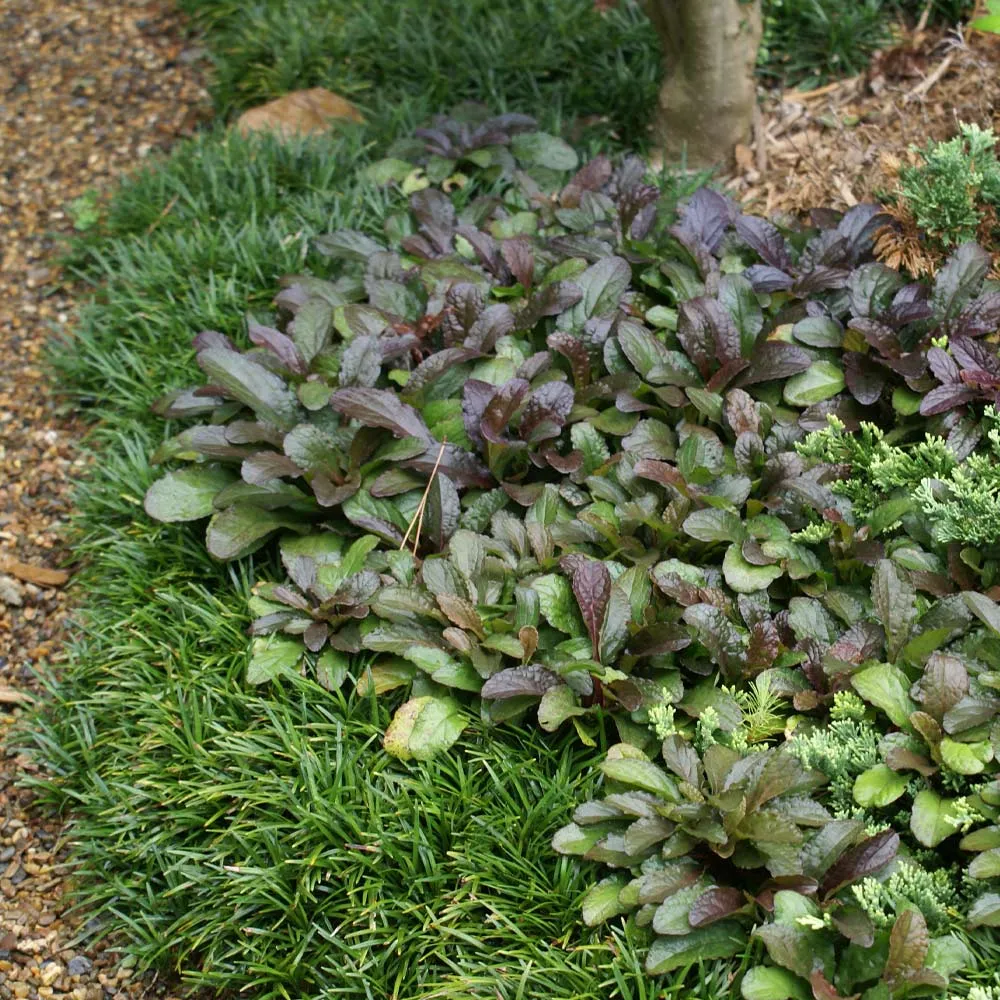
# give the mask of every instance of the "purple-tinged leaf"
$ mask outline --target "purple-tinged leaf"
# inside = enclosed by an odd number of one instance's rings
[[[403,397],[409,400],[418,399],[422,393],[442,376],[459,365],[483,356],[478,352],[462,347],[449,347],[431,354],[412,372],[402,393]]]
[[[780,269],[766,265],[753,265],[744,271],[744,276],[749,280],[755,292],[762,293],[771,293],[790,290],[796,282],[789,274]]]
[[[885,318],[891,325],[899,327],[929,319],[934,314],[929,301],[929,293],[926,286],[917,282],[903,286],[896,294]]]
[[[612,163],[608,157],[602,154],[588,162],[574,175],[562,190],[559,200],[562,207],[578,207],[581,194],[586,191],[598,191],[608,183],[612,174]]]
[[[285,368],[292,372],[302,375],[307,374],[308,370],[306,363],[292,339],[274,328],[265,326],[257,322],[249,313],[246,318],[249,339],[256,345],[265,347],[272,352]]]
[[[303,635],[303,640],[307,649],[314,653],[319,652],[326,643],[329,633],[329,625],[325,622],[314,622],[307,627]]]
[[[985,292],[970,302],[964,307],[952,324],[952,335],[959,334],[972,337],[977,337],[996,332],[1000,324],[1000,292]]]
[[[323,507],[333,507],[342,504],[357,492],[360,487],[360,481],[355,479],[341,484],[334,484],[326,474],[316,472],[312,477],[310,484],[317,501]]]
[[[460,497],[455,485],[448,476],[442,473],[440,469],[431,481],[427,495],[427,500],[422,527],[424,535],[430,542],[434,551],[442,551],[448,540],[458,527],[461,510]]]
[[[569,574],[572,589],[592,642],[593,659],[600,661],[600,634],[611,593],[612,582],[608,568],[604,562],[576,554],[564,556],[560,563],[561,568]]]
[[[463,423],[467,435],[471,441],[480,446],[484,445],[484,439],[480,429],[483,415],[496,390],[495,386],[490,383],[475,379],[470,379],[465,382],[463,387],[462,404]]]
[[[822,897],[828,898],[845,886],[878,872],[896,858],[900,841],[899,835],[892,831],[887,830],[865,840],[842,855],[828,870],[820,885],[819,892]]]
[[[528,239],[523,237],[518,237],[511,239],[504,240],[501,245],[501,253],[512,275],[522,286],[529,293],[533,285],[535,260],[533,249]]]
[[[936,650],[928,659],[924,666],[924,671],[916,686],[915,699],[920,702],[927,713],[939,720],[968,694],[970,682],[968,672],[963,661],[959,657]]]
[[[743,908],[746,904],[746,900],[742,892],[735,888],[714,886],[705,891],[692,905],[689,911],[688,918],[690,925],[695,928],[704,927],[730,916]]]
[[[885,753],[885,762],[888,767],[895,771],[915,770],[926,778],[937,772],[938,768],[931,763],[927,758],[904,747],[892,747]]]
[[[860,1000],[861,994],[853,994],[848,997],[842,996],[834,986],[826,977],[820,969],[814,969],[809,978],[813,1000]]]
[[[212,330],[200,331],[193,339],[192,344],[193,349],[197,352],[211,348],[215,348],[238,352],[236,347],[228,336],[220,332]]]
[[[558,436],[569,415],[574,403],[574,391],[566,382],[552,381],[544,384],[532,392],[524,406],[519,429],[522,438],[533,443]]]
[[[731,390],[726,394],[723,405],[723,415],[732,432],[738,437],[745,433],[758,434],[761,428],[761,421],[760,408],[756,401],[744,390],[736,388]]]
[[[583,342],[571,334],[561,331],[556,331],[547,337],[547,346],[567,359],[569,363],[574,382],[577,389],[585,388],[590,383],[591,375],[591,363],[589,355]]]
[[[496,481],[489,471],[475,455],[452,444],[441,445],[433,441],[427,451],[421,455],[404,460],[400,464],[404,467],[430,475],[436,466],[441,474],[447,475],[454,484],[462,489],[475,488],[489,489],[496,486]]]
[[[857,665],[882,654],[885,642],[885,633],[881,626],[874,622],[862,620],[854,623],[827,651],[827,655],[834,660]]]
[[[685,649],[691,644],[691,639],[688,633],[679,625],[667,623],[657,623],[647,627],[634,635],[629,642],[628,649],[630,654],[639,657],[660,655]]]
[[[851,311],[855,317],[872,318],[881,314],[888,306],[903,282],[899,273],[878,262],[868,262],[851,272],[847,284],[848,293]]]
[[[900,353],[900,345],[896,331],[883,323],[871,318],[860,316],[854,316],[849,323],[849,328],[862,334],[868,344],[874,348],[885,357],[897,357]]]
[[[505,303],[499,303],[488,306],[477,319],[469,331],[464,344],[467,349],[485,353],[493,350],[497,340],[511,332],[515,326],[515,318],[510,306]]]
[[[528,696],[540,697],[549,689],[561,683],[559,676],[544,668],[536,665],[531,665],[524,667],[506,668],[491,676],[484,684],[480,693],[483,698],[495,700],[503,700],[515,697]]]
[[[747,358],[739,358],[727,362],[714,373],[704,386],[707,391],[716,393],[722,390],[742,372],[750,367],[751,363]]]
[[[784,378],[806,371],[813,361],[809,353],[797,346],[777,341],[763,341],[758,343],[750,360],[750,368],[736,378],[735,385],[741,387]]]
[[[429,441],[430,434],[419,412],[399,399],[395,393],[389,390],[370,388],[341,388],[331,395],[330,406],[336,411],[349,418],[358,420],[366,426],[388,429],[397,437],[415,437]]]
[[[870,203],[862,203],[851,208],[846,212],[836,227],[837,234],[845,238],[848,252],[851,263],[857,263],[858,258],[870,250],[874,234],[889,222],[889,217],[880,206]]]
[[[571,281],[556,281],[543,287],[533,295],[515,317],[516,328],[520,330],[532,329],[543,317],[562,314],[583,301],[584,291],[579,285]]]
[[[936,279],[931,301],[935,317],[941,322],[950,326],[949,321],[955,319],[980,287],[990,268],[991,260],[989,253],[975,243],[966,243],[959,247],[939,270]]]
[[[413,194],[410,199],[410,208],[419,225],[424,236],[428,238],[442,254],[451,251],[455,224],[455,209],[451,200],[441,191],[433,187],[428,187]]]
[[[750,638],[746,656],[746,668],[754,673],[770,668],[773,664],[781,649],[781,642],[777,627],[770,618],[754,623],[750,631]]]
[[[245,355],[222,348],[209,348],[199,352],[197,359],[199,365],[208,377],[213,386],[218,386],[229,397],[237,400],[254,411],[260,418],[284,430],[289,430],[297,424],[302,414],[297,397],[280,377]]]
[[[844,269],[825,266],[817,266],[797,280],[793,287],[794,293],[800,297],[817,294],[819,292],[844,288],[848,281],[851,272]]]
[[[733,222],[736,212],[734,204],[717,192],[703,186],[695,192],[680,211],[680,220],[672,230],[675,236],[679,232],[693,236],[711,252],[716,251],[721,243],[726,231]]]
[[[483,286],[470,282],[459,282],[448,289],[445,297],[446,305],[442,319],[441,327],[444,334],[446,347],[452,347],[464,340],[473,325],[485,308],[487,297],[487,293]]]
[[[462,237],[472,246],[480,261],[487,271],[505,285],[510,284],[511,274],[504,260],[500,250],[500,243],[492,236],[472,226],[460,226],[455,232]]]
[[[253,485],[263,485],[274,479],[288,477],[297,478],[303,474],[303,470],[294,462],[283,454],[267,451],[261,451],[243,461],[241,468],[242,479],[247,483]]]
[[[494,391],[482,414],[479,430],[485,440],[495,444],[510,444],[510,439],[505,435],[509,425],[531,388],[530,383],[522,379],[512,379]]]
[[[939,347],[933,346],[927,351],[927,358],[930,369],[936,378],[943,384],[960,384],[962,379],[959,367],[948,353]]]
[[[917,908],[906,908],[898,915],[890,933],[889,942],[889,950],[883,975],[883,979],[891,988],[906,982],[923,969],[930,943],[930,937],[924,916]]]
[[[953,357],[964,370],[975,372],[983,372],[994,377],[1000,376],[1000,355],[995,344],[991,344],[981,340],[976,340],[969,337],[956,335],[949,339],[949,346]],[[968,380],[967,372],[963,372],[960,378]]]
[[[885,371],[860,352],[850,351],[843,355],[844,378],[848,389],[856,400],[863,405],[872,405],[878,401],[885,386]]]
[[[342,353],[339,375],[339,384],[345,387],[354,386],[371,388],[375,386],[380,374],[383,361],[382,345],[377,337],[364,336],[354,338]]]
[[[731,317],[714,298],[700,297],[682,302],[679,308],[677,339],[702,376],[707,379],[718,365],[741,358],[740,336]]]
[[[736,231],[742,241],[753,250],[767,265],[786,272],[792,265],[792,258],[784,238],[776,226],[764,219],[753,216],[741,215],[735,222]]]
[[[539,351],[529,357],[522,362],[515,371],[514,377],[532,382],[541,374],[551,367],[553,359],[548,351]]]
[[[980,395],[978,390],[970,386],[958,384],[960,385],[940,385],[926,394],[921,402],[920,413],[924,416],[930,416],[943,413],[978,399]]]

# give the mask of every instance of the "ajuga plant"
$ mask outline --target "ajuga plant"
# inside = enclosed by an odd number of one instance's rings
[[[570,720],[589,741],[607,711],[625,734],[677,683],[721,671],[726,684],[810,659],[792,610],[843,565],[867,566],[877,554],[871,525],[855,523],[848,504],[831,489],[837,466],[804,458],[794,445],[833,414],[856,428],[862,415],[884,425],[934,383],[926,349],[933,337],[963,329],[990,309],[979,256],[963,246],[930,291],[869,260],[872,234],[883,220],[874,206],[860,206],[842,217],[819,213],[816,228],[786,234],[706,189],[695,194],[674,226],[665,225],[641,162],[596,159],[577,171],[574,150],[517,115],[484,120],[466,117],[437,123],[376,168],[419,187],[388,221],[384,240],[349,231],[320,238],[316,248],[335,263],[332,277],[290,277],[267,320],[247,316],[248,351],[221,332],[200,332],[194,345],[208,384],[169,395],[159,406],[165,417],[201,419],[166,442],[155,458],[195,460],[150,488],[146,510],[163,520],[209,519],[207,546],[220,559],[238,558],[281,531],[290,582],[258,592],[253,680],[319,661],[321,677],[342,680],[346,655],[374,654],[359,681],[380,691],[408,684],[421,699],[453,689],[479,695],[489,718],[508,717],[540,702],[544,726]]]
[[[1000,164],[996,152],[996,136],[991,129],[963,123],[957,136],[947,141],[930,143],[923,149],[913,148],[910,163],[887,161],[886,165],[896,181],[889,209],[896,223],[880,233],[876,243],[877,256],[896,267],[903,265],[912,273],[932,273],[946,254],[960,244],[977,239],[989,248],[995,245],[998,232],[998,210],[1000,206]]]
[[[875,1000],[939,988],[968,956],[955,931],[963,924],[1000,925],[1000,894],[991,891],[1000,814],[996,763],[1000,613],[993,602],[989,525],[980,552],[928,524],[920,504],[960,502],[958,473],[988,467],[997,444],[982,379],[966,362],[973,345],[991,345],[1000,317],[984,251],[964,243],[928,284],[873,261],[873,235],[887,220],[876,206],[814,213],[810,225],[784,230],[704,188],[671,218],[640,161],[598,158],[580,167],[571,148],[518,115],[489,119],[466,111],[399,145],[369,173],[398,203],[381,236],[346,231],[317,239],[317,273],[287,278],[269,316],[247,316],[245,331],[198,333],[194,346],[207,383],[161,401],[164,417],[199,421],[166,440],[156,459],[188,462],[150,487],[145,509],[163,521],[208,520],[207,548],[220,559],[237,559],[276,538],[287,579],[256,587],[249,681],[279,683],[286,671],[310,672],[322,685],[404,698],[384,737],[396,756],[422,758],[449,748],[476,711],[487,724],[528,717],[549,732],[567,725],[588,745],[618,738],[602,768],[606,786],[555,839],[557,849],[618,870],[586,899],[589,923],[633,913],[657,935],[648,962],[654,972],[737,951],[759,937],[775,967],[742,981],[746,997],[863,994]]]

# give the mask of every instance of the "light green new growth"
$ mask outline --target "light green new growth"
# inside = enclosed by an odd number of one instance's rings
[[[826,775],[829,781],[830,804],[836,818],[862,816],[854,801],[853,792],[854,782],[858,775],[879,763],[878,745],[879,733],[872,725],[846,718],[833,720],[828,727],[802,735],[795,735],[787,744],[789,750],[806,767]]]
[[[993,986],[973,986],[968,993],[966,1000],[1000,1000],[1000,988]],[[949,998],[949,1000],[957,1000],[957,998]]]
[[[920,165],[903,167],[900,173],[899,192],[912,212],[918,227],[945,246],[954,246],[975,239],[983,216],[983,205],[1000,205],[1000,165],[995,154],[996,137],[991,128],[984,130],[973,124],[960,124],[960,135],[947,142],[933,143],[918,151],[924,161]]]
[[[763,742],[783,732],[786,722],[784,713],[787,703],[773,688],[770,676],[763,674],[753,680],[749,687],[732,692],[743,713],[742,732],[748,744]]]
[[[866,519],[897,490],[913,494],[937,542],[959,541],[973,545],[996,545],[1000,537],[1000,417],[994,407],[986,407],[982,420],[988,428],[989,452],[975,453],[959,464],[944,439],[927,435],[922,443],[900,446],[886,442],[884,432],[872,424],[862,423],[858,434],[848,434],[842,421],[832,416],[828,418],[830,427],[812,433],[796,447],[802,456],[833,464],[850,464],[852,476],[831,485],[834,491],[849,498],[859,518]]]
[[[663,740],[678,732],[675,725],[675,708],[672,704],[659,703],[650,707],[648,711],[648,724],[658,739]]]
[[[833,720],[852,720],[860,722],[864,719],[867,709],[866,703],[854,691],[839,691],[834,694],[834,699],[830,714]]]
[[[996,545],[1000,539],[1000,414],[991,406],[984,413],[984,423],[992,425],[986,434],[991,448],[989,452],[970,455],[965,462],[954,468],[949,478],[938,484],[925,479],[915,488],[915,497],[930,521],[935,539],[942,542],[959,541],[974,545]]]
[[[969,801],[965,795],[954,800],[951,805],[951,815],[945,817],[945,822],[952,826],[960,832],[965,833],[978,824],[986,821],[986,817],[979,812]]]
[[[923,914],[932,930],[940,928],[948,923],[948,909],[957,905],[958,897],[952,884],[953,876],[946,868],[929,871],[911,860],[903,860],[885,882],[869,877],[852,887],[852,894],[876,928],[883,928],[892,924],[897,913],[908,903],[918,908]]]

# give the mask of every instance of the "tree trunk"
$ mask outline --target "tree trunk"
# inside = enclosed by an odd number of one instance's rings
[[[659,95],[659,111],[654,126],[654,139],[667,161],[684,157],[691,166],[711,166],[731,159],[735,145],[749,138],[756,99],[755,66],[763,29],[760,0],[647,0],[648,12],[663,43],[666,60],[666,75]]]

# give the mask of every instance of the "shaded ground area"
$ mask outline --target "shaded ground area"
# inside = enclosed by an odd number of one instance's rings
[[[4,0],[0,17],[0,740],[19,701],[32,696],[34,672],[56,663],[65,610],[63,530],[69,513],[69,482],[83,464],[79,444],[82,426],[66,416],[43,375],[45,340],[65,329],[72,316],[72,290],[62,285],[51,256],[59,234],[71,229],[74,215],[84,225],[88,190],[101,189],[151,151],[168,145],[208,110],[197,50],[190,48],[179,20],[168,5],[102,0]],[[63,891],[59,824],[33,813],[29,795],[13,787],[24,760],[0,758],[0,998],[72,997],[76,1000],[166,995],[161,984],[133,982],[130,968],[116,964],[115,954],[86,947],[87,931],[68,916]],[[83,195],[85,200],[72,211],[66,206]]]
[[[866,73],[807,93],[791,90],[770,97],[763,106],[752,144],[737,149],[738,168],[725,186],[755,213],[800,212],[818,206],[844,209],[864,200],[876,200],[880,192],[890,188],[893,160],[906,162],[911,146],[953,137],[960,121],[987,127],[1000,125],[1000,36],[954,29],[948,32],[916,31],[895,48],[879,53]]]

